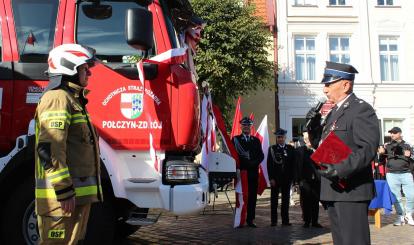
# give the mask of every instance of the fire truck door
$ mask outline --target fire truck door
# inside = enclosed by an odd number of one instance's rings
[[[13,90],[12,67],[11,56],[10,39],[7,24],[8,26],[3,0],[0,0],[0,156],[4,155],[10,151],[14,144],[14,143],[10,137],[10,133],[12,118],[12,106]]]
[[[12,128],[11,133],[14,138],[27,132],[28,125],[33,116],[40,97],[45,87],[47,86],[48,78],[45,72],[48,66],[47,61],[48,53],[52,49],[54,44],[56,27],[59,3],[59,0],[24,0],[16,1],[4,0],[9,6],[9,11],[14,26],[9,27],[12,38],[12,47],[17,47],[13,50],[15,58],[13,64],[13,87],[14,85]]]

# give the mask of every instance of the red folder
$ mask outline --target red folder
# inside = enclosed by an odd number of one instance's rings
[[[347,158],[352,151],[333,131],[331,131],[314,153],[310,156],[312,160],[319,165],[320,163],[333,164],[338,164],[343,160]],[[344,189],[346,185],[344,181],[340,179],[339,183],[338,183],[340,187]]]
[[[311,159],[318,164],[323,163],[332,164],[336,164],[347,158],[352,151],[333,131],[331,131],[314,153],[311,155]]]

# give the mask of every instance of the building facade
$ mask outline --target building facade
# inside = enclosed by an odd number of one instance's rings
[[[381,143],[389,141],[387,131],[394,126],[402,127],[404,140],[414,143],[414,99],[414,72],[409,72],[414,70],[414,13],[414,1],[392,0],[275,0],[278,32],[278,63],[280,68],[278,82],[280,122],[281,127],[289,130],[289,138],[298,137],[305,122],[305,115],[309,109],[325,96],[322,91],[321,80],[326,61],[331,61],[351,64],[360,72],[356,76],[354,90],[355,94],[369,103],[374,107],[378,116],[381,130]]]

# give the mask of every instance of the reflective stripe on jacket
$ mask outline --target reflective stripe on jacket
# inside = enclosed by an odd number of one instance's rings
[[[82,96],[83,88],[72,83],[69,83],[57,89],[48,91],[44,94],[39,102],[35,115],[36,129],[36,164],[35,168],[36,188],[35,192],[36,202],[36,213],[40,215],[59,209],[60,205],[59,201],[65,200],[75,196],[77,205],[95,202],[102,199],[102,193],[100,185],[100,163],[98,139],[97,135],[84,106],[86,99]]]

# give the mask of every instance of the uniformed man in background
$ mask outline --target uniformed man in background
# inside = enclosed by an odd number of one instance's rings
[[[246,222],[249,227],[257,228],[254,222],[257,197],[258,181],[258,172],[260,163],[263,161],[264,157],[260,141],[257,137],[251,135],[251,128],[253,124],[253,120],[245,116],[240,122],[242,129],[242,134],[235,136],[232,140],[238,154],[240,163],[240,171],[246,170],[248,178],[248,191],[247,214]]]
[[[315,162],[311,158],[312,153],[313,155],[314,150],[309,140],[307,129],[305,128],[303,131],[303,138],[305,145],[301,146],[296,149],[297,153],[296,159],[297,165],[297,173],[296,171],[297,180],[296,180],[299,184],[301,201],[304,223],[303,227],[307,228],[311,226],[318,228],[322,228],[322,226],[318,223],[319,213],[320,180],[320,177]]]
[[[276,226],[278,218],[277,214],[278,198],[280,192],[282,196],[281,214],[282,220],[282,226],[290,226],[289,217],[290,190],[295,177],[295,151],[294,147],[286,143],[286,130],[280,128],[275,132],[276,138],[276,144],[269,147],[267,164],[268,168],[268,173],[271,186],[271,226]]]
[[[91,203],[102,200],[100,184],[100,161],[97,135],[85,107],[88,101],[85,96],[87,92],[85,88],[88,83],[88,78],[91,74],[89,69],[94,63],[94,50],[75,44],[63,44],[50,51],[48,61],[49,66],[48,73],[50,82],[40,100],[35,114],[36,130],[36,156],[35,177],[36,181],[35,200],[40,236],[40,244],[78,244],[85,237]]]
[[[314,107],[307,113],[306,118],[309,122],[308,131],[313,147],[316,149],[325,138],[332,132],[346,145],[353,151],[342,161],[336,164],[321,164],[324,169],[318,171],[321,175],[321,193],[320,198],[327,207],[330,220],[333,240],[334,244],[346,245],[350,244],[357,245],[363,245],[370,244],[370,234],[368,220],[368,206],[370,201],[374,196],[374,184],[371,163],[375,156],[380,140],[378,119],[372,106],[357,97],[353,92],[355,74],[359,72],[352,65],[331,62],[327,62],[322,81],[324,85],[323,91],[329,100],[335,105],[325,119],[321,121],[321,114]]]

